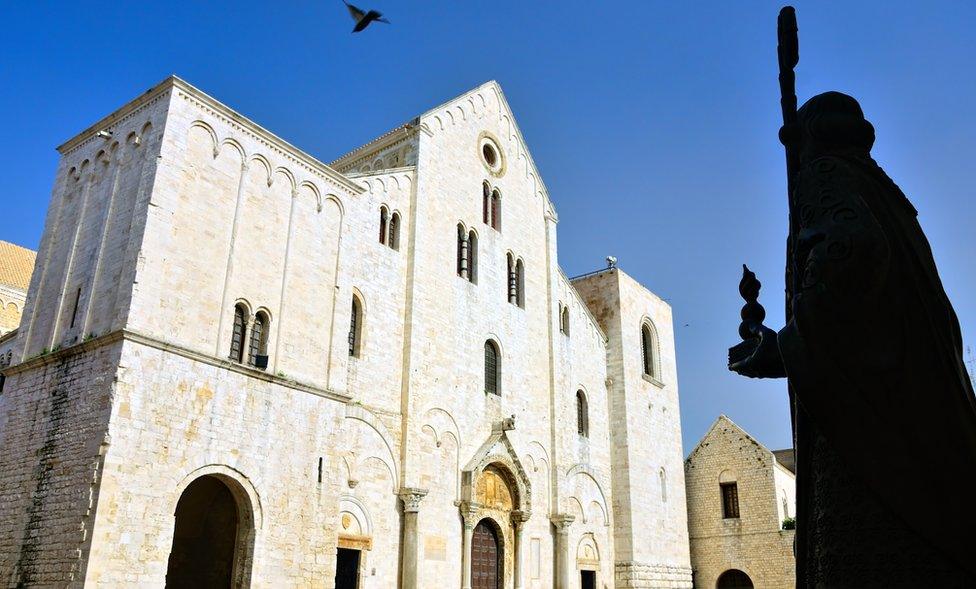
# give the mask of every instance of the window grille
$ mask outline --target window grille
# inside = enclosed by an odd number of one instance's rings
[[[389,234],[388,243],[389,247],[395,250],[399,250],[400,215],[396,211],[390,216],[389,227]]]
[[[740,517],[739,512],[739,505],[737,489],[737,483],[732,482],[728,483],[721,483],[720,485],[722,500],[723,518],[728,519],[735,519]]]
[[[256,366],[258,355],[265,355],[266,345],[267,341],[268,321],[267,316],[262,312],[258,312],[255,317],[251,330],[248,349],[248,364],[252,366]]]
[[[242,305],[235,305],[231,347],[229,356],[232,361],[239,362],[243,361],[244,340],[247,320],[247,313]]]
[[[386,207],[380,207],[380,212],[379,242],[386,245],[387,241],[387,231],[388,213]]]
[[[361,306],[357,298],[353,295],[351,313],[350,328],[348,336],[349,352],[349,356],[354,357],[359,357],[360,353],[360,340],[362,317]]]

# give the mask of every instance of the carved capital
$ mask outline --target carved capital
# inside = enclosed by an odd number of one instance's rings
[[[462,501],[459,503],[459,507],[463,520],[463,525],[465,529],[472,530],[477,524],[479,520],[479,516],[482,505],[475,502]]]
[[[568,534],[569,527],[575,520],[575,516],[568,514],[555,514],[550,517],[551,522],[556,528],[557,534]]]
[[[419,507],[422,500],[428,492],[427,489],[404,487],[398,493],[399,497],[403,503],[403,511],[406,513],[419,511]]]
[[[526,522],[531,518],[531,513],[527,511],[517,510],[513,510],[511,513],[511,520],[517,531],[518,530],[523,527]]]

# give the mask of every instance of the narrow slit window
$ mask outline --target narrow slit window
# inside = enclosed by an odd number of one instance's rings
[[[516,303],[518,307],[523,308],[525,307],[524,287],[524,266],[523,262],[520,258],[516,264],[516,270],[515,274],[516,284]]]
[[[501,231],[501,197],[499,192],[496,188],[492,193],[491,200],[491,227],[497,231]]]
[[[468,275],[469,282],[477,283],[478,259],[478,241],[476,233],[472,230],[469,234],[467,241]]]
[[[76,320],[80,299],[81,292],[81,288],[77,288],[76,295],[74,302],[69,328],[74,328]]]
[[[483,222],[489,226],[491,223],[491,191],[488,182],[483,182]]]
[[[387,235],[388,213],[386,207],[381,207],[380,212],[379,242],[382,244],[387,244]]]
[[[468,275],[468,250],[467,235],[463,226],[460,223],[457,228],[457,275],[463,278],[467,279]]]

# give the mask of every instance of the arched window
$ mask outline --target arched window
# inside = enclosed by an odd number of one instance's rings
[[[234,311],[234,319],[230,352],[229,358],[233,361],[238,362],[243,362],[244,343],[245,339],[246,326],[248,318],[248,312],[243,304],[236,304]]]
[[[467,243],[468,259],[468,278],[470,282],[477,283],[478,248],[478,240],[474,229],[469,232]]]
[[[578,434],[583,437],[588,437],[588,404],[584,393],[582,390],[578,390],[576,394],[577,420]]]
[[[716,585],[717,589],[753,589],[754,585],[748,575],[741,571],[736,569],[730,569],[721,574]]]
[[[388,232],[387,228],[388,220],[388,212],[386,207],[381,207],[380,210],[379,241],[382,244],[387,244],[387,238]]]
[[[501,199],[500,192],[496,189],[492,191],[491,200],[491,227],[497,231],[501,231]]]
[[[562,308],[560,319],[560,330],[563,334],[568,335],[570,334],[569,316],[569,312],[568,305]]]
[[[491,223],[491,188],[486,180],[483,184],[483,223],[490,225]]]
[[[388,243],[389,247],[395,250],[399,250],[400,226],[400,215],[398,212],[394,212],[390,217],[389,226],[389,232]]]
[[[467,279],[469,275],[468,243],[466,230],[462,224],[458,224],[457,229],[457,275],[463,278]]]
[[[663,466],[659,471],[659,478],[661,495],[661,499],[663,503],[667,503],[667,481],[666,472]]]
[[[348,336],[349,352],[349,356],[359,358],[361,353],[362,325],[363,321],[362,304],[357,296],[353,294],[352,301],[350,327]]]
[[[258,311],[255,316],[254,322],[251,328],[248,353],[248,364],[252,366],[258,366],[258,356],[267,356],[267,343],[269,328],[269,320],[267,314],[262,311]],[[263,369],[266,368],[266,363],[259,367]]]
[[[641,327],[642,370],[644,375],[653,378],[659,378],[657,366],[657,344],[656,331],[653,326],[649,321],[645,321]]]
[[[492,340],[486,340],[484,348],[485,356],[485,361],[484,365],[485,373],[485,389],[486,393],[500,395],[500,359],[497,345]]]
[[[515,280],[516,278],[516,303],[518,307],[523,308],[525,307],[524,289],[524,266],[523,262],[520,258],[516,263]]]

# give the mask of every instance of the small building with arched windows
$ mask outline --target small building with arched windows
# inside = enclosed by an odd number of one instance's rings
[[[695,589],[730,589],[734,588],[791,589],[795,587],[795,560],[793,553],[795,510],[795,463],[792,449],[770,451],[725,415],[720,415],[685,460],[685,478],[691,558]]]
[[[558,214],[499,85],[490,81],[418,116],[328,164],[298,149],[182,80],[171,77],[62,145],[45,229],[0,400],[0,578],[15,586],[144,586],[273,587],[526,589],[691,588],[691,576],[671,307],[615,266],[569,279],[558,265]]]

